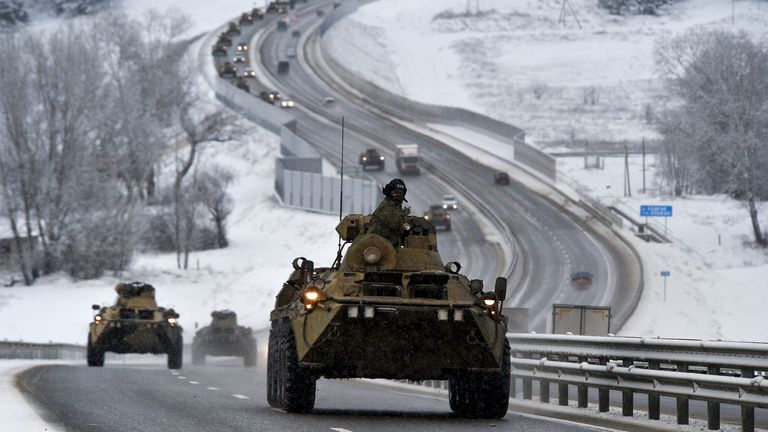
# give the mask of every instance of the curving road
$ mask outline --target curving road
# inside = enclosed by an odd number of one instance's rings
[[[334,164],[339,162],[338,129],[339,119],[344,116],[350,138],[346,140],[345,164],[353,165],[358,154],[368,147],[375,146],[391,158],[397,143],[419,143],[425,161],[431,168],[432,175],[408,178],[409,196],[416,195],[419,205],[437,201],[447,186],[465,200],[472,197],[476,207],[460,212],[455,224],[459,241],[440,244],[444,258],[467,262],[470,275],[490,281],[503,266],[497,246],[486,238],[492,218],[501,223],[508,231],[514,234],[518,266],[513,270],[521,282],[513,305],[531,308],[531,330],[546,331],[553,303],[604,305],[614,306],[614,316],[628,315],[633,291],[623,281],[632,280],[629,274],[634,271],[630,249],[614,237],[601,235],[585,224],[565,213],[561,207],[536,194],[522,184],[515,182],[508,187],[492,185],[493,170],[431,137],[418,132],[402,123],[425,124],[427,120],[410,118],[405,115],[398,119],[389,118],[363,104],[341,84],[334,82],[319,65],[323,63],[313,43],[301,44],[313,39],[319,19],[312,9],[299,14],[286,33],[267,30],[255,41],[260,47],[260,56],[267,79],[298,102],[296,116],[306,138],[320,149]],[[569,274],[581,270],[589,270],[595,275],[593,287],[578,291],[570,286]],[[291,73],[276,75],[272,66],[282,59],[290,46],[296,48],[300,57],[291,60]],[[321,129],[332,130],[335,141],[315,139]],[[332,107],[324,106],[321,101],[330,95],[337,100]],[[386,174],[375,176],[381,183],[395,174],[390,168]],[[296,28],[302,35],[299,39],[290,34]],[[434,187],[437,179],[448,185]]]

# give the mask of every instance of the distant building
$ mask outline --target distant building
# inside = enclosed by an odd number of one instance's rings
[[[18,251],[18,247],[7,220],[2,220],[0,223],[0,272],[21,273],[21,268],[20,259]],[[24,258],[30,264],[29,269],[36,275],[38,266],[41,249],[39,236],[33,232],[33,241],[30,251],[30,244],[25,235],[22,241],[23,254]],[[19,227],[20,231],[26,232],[26,228]]]

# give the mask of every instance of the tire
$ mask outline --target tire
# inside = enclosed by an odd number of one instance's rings
[[[267,399],[270,406],[274,408],[281,408],[280,401],[280,397],[278,393],[278,389],[279,385],[277,367],[279,351],[278,330],[274,327],[270,330],[268,346],[267,371]]]
[[[94,346],[91,340],[90,333],[88,337],[87,348],[87,365],[90,367],[103,367],[105,358],[105,353],[101,350]]]
[[[276,357],[277,362],[273,366],[273,372],[272,377],[277,383],[276,387],[275,402],[281,408],[288,412],[295,413],[307,413],[313,409],[316,391],[316,379],[307,371],[299,365],[294,335],[289,325],[280,325],[277,334],[276,344],[279,348]]]
[[[183,361],[183,343],[181,333],[175,337],[168,349],[167,363],[168,369],[181,369]]]
[[[198,366],[204,366],[206,363],[206,355],[203,350],[199,347],[195,346],[193,346],[192,353],[192,359],[193,365]]]
[[[510,359],[510,348],[509,343],[506,339],[504,342],[502,364],[499,372],[493,373],[483,373],[460,371],[449,379],[449,403],[452,410],[460,416],[471,418],[496,419],[503,418],[506,414],[508,409],[511,366]]]

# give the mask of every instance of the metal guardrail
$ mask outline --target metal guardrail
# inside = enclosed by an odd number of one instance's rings
[[[85,347],[81,345],[52,343],[47,344],[39,343],[0,341],[0,359],[20,359],[43,360],[76,360],[85,358]]]
[[[598,410],[603,413],[609,410],[609,391],[622,391],[622,412],[624,416],[633,416],[634,393],[647,394],[649,420],[660,419],[660,396],[675,397],[677,401],[677,424],[689,424],[689,400],[699,400],[707,402],[707,417],[708,429],[720,429],[720,404],[733,404],[741,407],[741,426],[743,431],[754,431],[754,408],[768,409],[768,381],[762,377],[768,369],[768,343],[617,337],[565,336],[560,335],[508,334],[512,350],[512,395],[516,394],[517,381],[522,381],[522,399],[532,399],[533,380],[539,382],[539,401],[549,404],[551,384],[558,384],[558,405],[568,405],[570,384],[577,386],[577,407],[587,408],[589,387],[598,388]]]

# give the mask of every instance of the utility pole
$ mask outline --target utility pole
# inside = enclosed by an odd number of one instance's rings
[[[643,194],[646,194],[646,167],[645,160],[646,156],[645,141],[644,136],[642,139],[642,168],[643,190]]]
[[[577,24],[580,30],[582,28],[574,10],[573,9],[568,0],[563,0],[559,16],[558,23],[562,23],[564,27],[566,24],[566,19],[569,10]]]
[[[628,156],[628,147],[625,142],[625,158],[624,171],[625,175],[624,176],[624,197],[631,197],[631,188],[629,171]]]

